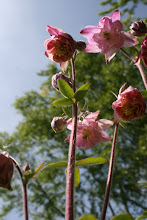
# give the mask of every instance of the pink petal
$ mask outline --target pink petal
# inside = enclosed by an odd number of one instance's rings
[[[123,36],[124,34],[124,40],[125,38],[124,42],[123,47],[131,47],[139,43],[135,37],[135,36],[127,32],[122,32]]]
[[[112,22],[117,21],[115,20],[120,20],[120,11],[119,10],[115,10],[110,16],[112,20]]]
[[[105,119],[101,119],[97,121],[98,127],[102,129],[102,130],[106,130],[108,128],[113,125],[113,122],[109,120]]]
[[[70,140],[70,135],[63,141],[65,142],[69,142]]]
[[[63,30],[56,27],[53,27],[48,25],[46,26],[47,30],[51,36],[54,35],[56,36],[57,35],[62,33],[63,31]]]
[[[100,112],[100,110],[99,110],[96,112],[92,113],[85,117],[85,119],[83,120],[83,124],[86,118],[87,121],[87,119],[93,121],[95,121],[97,118]]]
[[[66,127],[70,130],[72,130],[72,123],[71,119],[67,120],[65,123]]]
[[[96,43],[94,44],[88,44],[86,47],[85,52],[94,53],[100,52],[100,50],[97,44]]]
[[[109,136],[105,131],[101,131],[101,141],[100,142],[112,141],[111,140]]]
[[[105,55],[106,63],[108,64],[113,57],[115,56],[118,49],[119,48],[113,48],[109,50]]]
[[[123,27],[123,24],[118,20],[117,20],[113,22],[113,28],[118,31],[122,31]]]
[[[63,72],[67,72],[66,71],[69,61],[65,61],[67,62],[62,62],[61,61],[60,66]]]
[[[90,33],[91,36],[91,34],[96,32],[97,31],[97,27],[95,26],[90,25],[88,26],[87,26],[80,31],[80,32],[84,37],[88,37]]]

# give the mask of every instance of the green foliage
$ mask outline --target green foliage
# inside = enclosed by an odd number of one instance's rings
[[[92,215],[93,214],[88,214],[88,215],[81,216],[78,220],[99,220]]]
[[[90,87],[90,83],[87,83],[85,84],[78,89],[75,94],[74,97],[76,100],[78,102],[82,100],[83,100],[83,99],[88,91],[89,87]]]
[[[75,171],[74,182],[74,187],[77,187],[79,185],[80,181],[80,172],[78,168],[79,167],[75,167]]]
[[[67,82],[62,79],[58,79],[58,84],[60,92],[64,95],[62,96],[64,96],[70,99],[72,99],[74,97],[74,93],[72,89]]]
[[[144,90],[140,91],[143,97],[146,98],[147,98],[147,90]]]
[[[52,104],[54,106],[60,107],[65,106],[72,105],[72,100],[68,98],[63,98],[55,100]]]
[[[137,218],[136,220],[145,219],[147,219],[147,211],[145,211],[143,215]]]
[[[90,157],[92,158],[88,158],[77,161],[76,160],[76,164],[75,162],[76,166],[94,165],[101,164],[108,162],[109,161],[105,158],[95,157]]]
[[[134,220],[134,219],[131,215],[127,214],[121,214],[116,216],[115,216],[110,220]]]

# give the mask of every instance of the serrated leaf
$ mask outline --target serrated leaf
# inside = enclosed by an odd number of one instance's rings
[[[75,170],[74,181],[74,187],[77,187],[79,185],[80,181],[80,173],[78,168],[76,167],[75,166]]]
[[[59,161],[61,162],[52,163],[45,166],[42,170],[43,171],[45,169],[54,168],[63,167],[67,167],[67,162]]]
[[[143,97],[146,98],[147,98],[147,90],[144,90],[140,91]]]
[[[66,107],[64,107],[62,108],[65,114],[70,118],[72,118],[72,110]]]
[[[77,220],[99,220],[92,215],[93,214],[88,214],[83,216],[82,216]]]
[[[88,91],[89,87],[90,87],[90,83],[87,83],[85,84],[78,89],[75,94],[74,97],[76,100],[78,102],[82,100]]]
[[[91,165],[95,165],[102,164],[107,162],[109,161],[105,158],[99,157],[90,157],[85,159],[83,159],[78,161],[77,160],[75,164],[76,166]]]
[[[74,97],[74,93],[72,89],[66,81],[62,79],[58,79],[58,84],[60,92],[64,95],[62,96],[64,96],[70,99],[72,99]]]
[[[60,98],[62,99],[55,100],[52,104],[53,106],[57,106],[60,107],[65,106],[72,105],[72,100],[67,98]]]
[[[129,214],[121,214],[116,216],[115,216],[110,220],[125,220],[123,219],[128,220],[134,220],[134,218]]]

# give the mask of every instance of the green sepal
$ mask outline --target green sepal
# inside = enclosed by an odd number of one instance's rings
[[[66,81],[62,79],[58,79],[58,84],[60,92],[64,95],[62,96],[64,96],[70,99],[72,99],[74,97],[74,93],[72,89]]]
[[[72,110],[66,107],[64,107],[62,108],[65,114],[70,118],[72,118]]]
[[[92,215],[93,214],[88,214],[83,216],[82,216],[77,220],[99,220]]]
[[[61,162],[51,163],[45,166],[42,170],[43,172],[44,169],[53,168],[63,167],[67,167],[67,162],[59,161]]]
[[[125,220],[123,219],[128,220],[134,220],[134,218],[129,214],[121,214],[116,216],[115,216],[110,220]]]
[[[29,180],[34,179],[32,178],[36,178],[35,177],[38,173],[42,171],[42,167],[44,166],[44,163],[43,163],[39,165],[35,171],[28,170],[30,171],[25,172],[24,176],[24,180],[25,184],[27,184]]]
[[[99,157],[90,157],[85,159],[83,159],[78,161],[77,160],[75,164],[76,166],[91,165],[95,165],[102,164],[107,162],[109,161],[105,158]]]
[[[67,98],[62,98],[57,100],[56,100],[51,104],[54,106],[55,106],[59,107],[72,105],[72,100]]]
[[[143,215],[137,218],[136,220],[145,219],[147,219],[147,211],[145,211]]]
[[[147,90],[144,90],[140,91],[143,97],[146,98],[147,98]]]
[[[77,102],[81,101],[85,96],[88,91],[89,87],[90,87],[90,83],[87,83],[85,84],[78,89],[75,94],[74,97],[75,98]]]

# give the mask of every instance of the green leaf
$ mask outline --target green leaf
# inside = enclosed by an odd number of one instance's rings
[[[88,214],[83,216],[82,216],[77,220],[99,220],[92,215],[93,214]]]
[[[107,162],[109,161],[105,158],[99,157],[90,157],[85,159],[84,159],[77,161],[76,161],[75,165],[78,166],[89,165],[93,165],[102,164]]]
[[[35,177],[41,170],[44,165],[44,163],[40,164],[38,168],[34,171],[33,178],[35,178]]]
[[[67,162],[66,162],[60,161],[62,162],[58,162],[49,164],[42,169],[42,171],[45,169],[50,168],[54,168],[63,167],[67,167]]]
[[[144,90],[140,91],[143,97],[146,98],[147,98],[147,90]]]
[[[72,110],[66,107],[64,107],[62,108],[65,114],[70,118],[72,118]]]
[[[80,181],[80,173],[78,168],[76,167],[75,166],[75,170],[74,183],[74,187],[77,187],[79,185]]]
[[[56,100],[51,104],[54,106],[61,106],[59,107],[65,106],[72,105],[72,100],[67,98],[63,98]]]
[[[121,214],[119,215],[115,216],[110,220],[134,220],[134,218],[129,214]]]
[[[72,89],[66,81],[62,79],[58,79],[58,84],[60,92],[64,95],[62,96],[64,96],[70,99],[72,99],[74,97],[74,93]]]
[[[143,215],[137,218],[136,220],[145,219],[147,219],[147,211],[145,211]]]
[[[86,94],[90,86],[90,83],[87,83],[85,84],[78,89],[75,94],[74,97],[76,100],[77,102],[78,100],[78,102],[82,100]]]
[[[147,188],[147,181],[138,181],[139,184],[141,184],[143,185],[139,187],[141,188]]]

